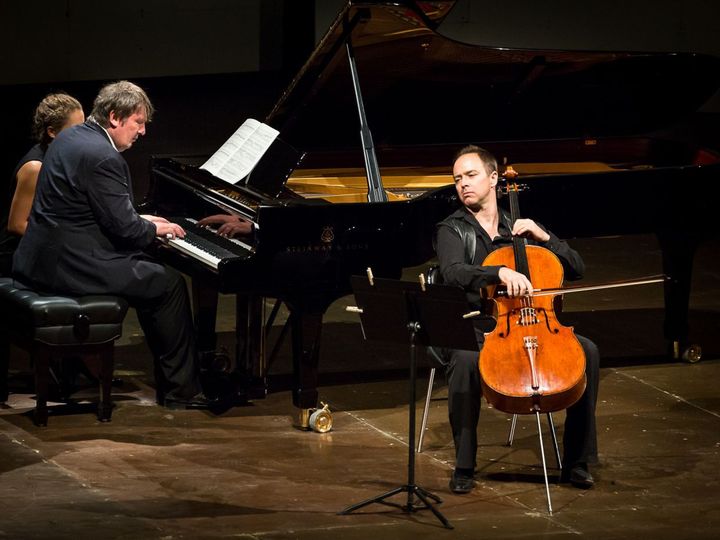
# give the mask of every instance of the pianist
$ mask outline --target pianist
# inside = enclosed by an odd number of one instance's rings
[[[467,290],[469,301],[478,300],[477,289],[494,284],[505,284],[510,295],[520,295],[532,290],[532,284],[524,275],[506,267],[486,267],[481,264],[488,253],[500,247],[511,244],[513,235],[524,235],[530,244],[541,245],[556,254],[562,263],[568,278],[579,278],[584,270],[582,259],[570,246],[530,219],[520,219],[510,228],[509,215],[498,208],[496,187],[498,179],[497,162],[489,152],[476,146],[468,146],[459,151],[454,162],[453,175],[458,196],[463,206],[439,224],[437,228],[437,253],[443,280],[446,284],[461,286]],[[468,493],[473,489],[477,447],[477,427],[480,409],[481,391],[477,351],[449,351],[447,368],[449,417],[456,451],[456,462],[449,488],[455,493]],[[595,409],[597,398],[599,354],[596,346],[587,338],[577,336],[585,352],[587,384],[585,392],[579,401],[568,409],[563,440],[563,480],[581,488],[591,488],[594,481],[587,464],[597,462],[597,446],[595,422]],[[486,328],[476,328],[477,344],[482,348]],[[475,242],[465,242],[472,236]],[[474,243],[475,248],[467,248]]]
[[[185,233],[181,227],[157,216],[139,216],[133,206],[133,193],[128,165],[121,154],[146,132],[146,123],[152,119],[153,106],[141,88],[125,80],[104,86],[94,101],[92,113],[86,122],[65,130],[57,137],[45,155],[27,228],[13,258],[13,272],[16,277],[46,291],[72,295],[111,294],[124,297],[135,308],[156,364],[157,402],[172,408],[192,408],[210,405],[200,386],[194,333],[186,285],[180,274],[150,259],[142,250],[158,236],[182,237]]]

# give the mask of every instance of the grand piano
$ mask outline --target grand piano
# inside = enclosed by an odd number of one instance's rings
[[[433,226],[458,206],[449,170],[452,157],[461,144],[478,143],[512,164],[532,190],[523,203],[523,211],[566,238],[655,232],[661,236],[667,266],[678,274],[668,287],[667,307],[681,313],[669,323],[683,340],[692,257],[686,239],[696,237],[717,198],[720,182],[720,153],[685,138],[659,135],[697,110],[720,87],[720,58],[687,53],[570,52],[547,50],[516,50],[471,46],[443,36],[437,31],[455,1],[350,1],[345,5],[304,66],[264,120],[279,131],[279,154],[264,158],[251,174],[230,185],[198,167],[208,156],[155,157],[145,208],[162,216],[196,219],[221,212],[253,221],[254,234],[233,244],[209,231],[197,231],[200,250],[164,245],[157,249],[158,256],[192,277],[201,343],[212,346],[217,292],[238,294],[238,370],[245,385],[262,395],[267,387],[265,349],[256,297],[279,298],[289,308],[294,366],[293,404],[304,411],[317,406],[317,370],[323,314],[333,301],[351,292],[349,277],[372,267],[375,276],[397,278],[405,267],[420,265],[432,258]],[[202,253],[216,251],[209,259]]]

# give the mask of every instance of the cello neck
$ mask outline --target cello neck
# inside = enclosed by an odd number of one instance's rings
[[[527,255],[525,247],[527,243],[525,238],[517,236],[513,236],[513,242],[515,265],[515,270],[525,275],[530,281],[531,279]],[[516,221],[521,217],[519,208],[518,185],[514,182],[507,183],[507,193],[509,198],[511,218],[510,228],[512,229]]]

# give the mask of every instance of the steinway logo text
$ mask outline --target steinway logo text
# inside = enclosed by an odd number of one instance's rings
[[[292,245],[286,247],[286,252],[297,253],[324,252],[349,252],[368,251],[369,247],[369,243],[358,242],[333,243],[335,240],[334,228],[330,226],[324,226],[319,236],[320,243],[311,243],[300,245]]]
[[[365,243],[347,243],[345,244],[338,244],[334,245],[330,244],[317,244],[297,245],[287,246],[285,251],[292,253],[329,252],[348,252],[369,251],[369,244]]]

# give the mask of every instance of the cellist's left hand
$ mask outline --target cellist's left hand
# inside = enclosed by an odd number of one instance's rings
[[[518,219],[515,223],[512,232],[513,236],[520,236],[533,239],[539,242],[546,242],[550,239],[550,235],[539,226],[531,219]]]

